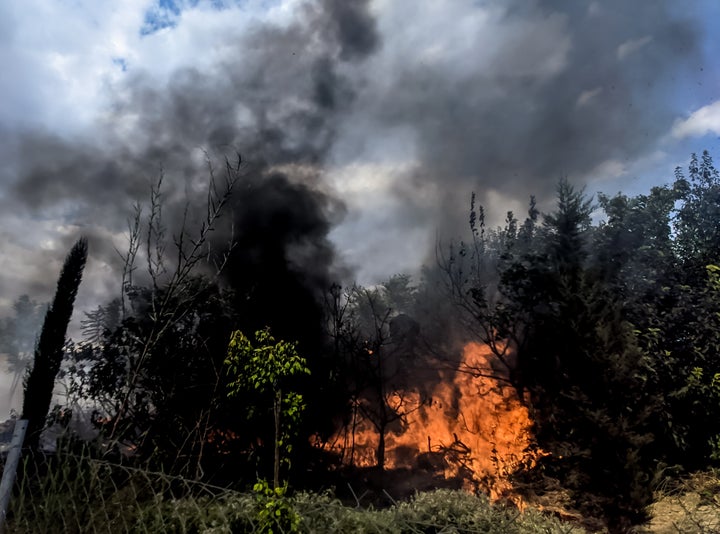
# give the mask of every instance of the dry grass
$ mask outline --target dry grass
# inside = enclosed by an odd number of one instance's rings
[[[709,471],[694,474],[679,481],[673,481],[658,490],[656,500],[650,507],[651,521],[636,532],[646,534],[720,534],[720,471]]]

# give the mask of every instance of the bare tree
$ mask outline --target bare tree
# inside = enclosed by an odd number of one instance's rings
[[[188,319],[187,315],[202,297],[208,285],[198,283],[196,273],[201,267],[216,280],[224,267],[233,246],[232,232],[226,247],[219,256],[211,247],[210,236],[227,206],[234,188],[242,175],[242,161],[239,154],[235,163],[225,159],[224,179],[219,181],[209,157],[207,161],[209,180],[205,214],[199,227],[194,232],[190,230],[188,218],[189,204],[186,204],[179,231],[172,238],[172,250],[168,249],[167,233],[163,220],[163,173],[151,187],[149,212],[143,221],[143,211],[139,204],[135,206],[133,216],[129,223],[128,249],[123,255],[121,314],[126,319],[129,313],[128,301],[144,302],[143,314],[149,321],[149,326],[136,333],[130,328],[127,334],[133,337],[131,347],[126,354],[125,377],[114,397],[116,402],[106,406],[112,422],[109,426],[108,438],[113,442],[128,435],[129,426],[133,426],[135,401],[145,394],[139,384],[147,371],[146,364],[158,345],[175,327]],[[209,413],[204,412],[183,442],[177,444],[179,450],[187,445],[188,440],[196,440],[201,444],[205,442]],[[145,255],[146,269],[150,284],[149,289],[136,285],[134,280],[141,246]],[[215,392],[220,388],[221,368],[215,370],[216,381]]]

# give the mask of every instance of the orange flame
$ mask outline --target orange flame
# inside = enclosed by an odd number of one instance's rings
[[[424,402],[418,392],[395,392],[387,400],[389,406],[402,403],[405,408],[404,424],[391,426],[386,435],[386,467],[442,470],[445,478],[461,477],[467,489],[483,489],[493,498],[508,497],[511,487],[508,476],[520,467],[533,467],[542,453],[532,448],[531,421],[527,407],[523,405],[516,391],[500,374],[492,371],[492,363],[498,361],[487,345],[471,342],[464,347],[460,369],[434,387],[429,400]],[[353,455],[345,454],[345,462],[360,466],[372,466],[377,464],[376,454],[379,438],[377,430],[368,420],[363,419],[355,424]],[[341,453],[343,448],[339,438],[329,449]]]
[[[229,429],[214,428],[210,430],[206,437],[207,444],[215,445],[220,453],[221,454],[230,454],[230,452],[227,448],[232,442],[237,440],[241,437],[236,433]]]

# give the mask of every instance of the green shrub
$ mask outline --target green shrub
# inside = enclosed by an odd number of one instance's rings
[[[380,510],[357,508],[346,506],[338,499],[328,492],[322,494],[303,492],[295,495],[293,499],[293,504],[301,519],[300,527],[302,532],[309,533],[344,533],[353,534],[378,533],[399,534],[402,530],[394,521],[394,514],[392,510]]]
[[[255,494],[257,506],[257,521],[258,519],[257,532],[262,534],[297,533],[301,519],[286,496],[287,490],[287,484],[282,486],[273,488],[264,480],[260,480],[253,487]]]

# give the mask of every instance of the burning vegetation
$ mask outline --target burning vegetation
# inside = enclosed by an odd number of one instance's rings
[[[240,165],[228,165],[226,188],[210,188],[208,219],[196,240],[181,228],[177,265],[152,260],[148,285],[132,279],[140,234],[150,235],[150,253],[162,258],[162,225],[156,188],[145,220],[138,211],[127,259],[124,297],[86,315],[87,341],[66,345],[61,375],[69,394],[54,412],[67,415],[56,423],[69,425],[67,414],[89,413],[111,450],[126,451],[157,469],[225,484],[242,484],[272,474],[276,488],[371,482],[387,494],[437,486],[462,488],[523,506],[551,494],[563,495],[561,513],[618,529],[643,521],[655,481],[666,465],[689,470],[709,466],[718,459],[720,369],[713,347],[720,346],[720,257],[715,206],[720,195],[720,179],[708,153],[692,160],[687,178],[679,169],[674,184],[637,197],[598,197],[607,220],[593,226],[591,200],[564,180],[559,183],[557,209],[541,218],[533,200],[522,224],[510,212],[504,227],[487,229],[482,208],[471,201],[469,240],[445,246],[420,280],[403,274],[370,288],[332,284],[332,268],[303,270],[309,258],[332,257],[325,235],[331,226],[319,215],[322,198],[278,175],[243,177]],[[224,204],[236,206],[245,229],[211,258],[230,272],[208,273],[201,240],[232,235],[219,211]],[[262,228],[281,214],[288,223],[271,243],[258,238],[245,216]],[[228,349],[228,339],[243,339],[259,322],[267,325],[257,345]],[[282,208],[289,197],[317,210],[312,218],[296,206]],[[252,216],[267,194],[273,217]],[[232,189],[245,180],[251,186],[235,197]]]
[[[708,152],[692,157],[687,174],[678,168],[671,183],[637,196],[587,196],[556,173],[588,177],[593,169],[645,157],[676,119],[662,100],[676,89],[676,61],[701,63],[695,28],[668,2],[646,4],[614,0],[556,13],[549,2],[502,2],[482,16],[465,18],[467,33],[495,40],[491,48],[480,39],[470,48],[435,43],[410,55],[435,27],[441,11],[424,13],[434,23],[393,33],[375,19],[382,9],[404,22],[407,8],[401,3],[360,0],[307,1],[286,24],[265,24],[232,40],[212,50],[206,67],[180,69],[161,85],[139,72],[117,87],[103,135],[68,138],[28,130],[8,145],[21,156],[8,198],[34,213],[77,212],[77,226],[87,230],[91,259],[116,268],[119,292],[85,316],[81,339],[63,344],[66,322],[52,326],[51,366],[34,366],[40,394],[26,395],[26,403],[50,398],[57,374],[67,394],[52,411],[71,435],[71,415],[88,414],[108,451],[128,451],[141,466],[218,484],[252,487],[258,478],[274,480],[269,495],[283,495],[281,488],[340,488],[367,480],[371,471],[386,495],[394,492],[388,472],[406,474],[405,489],[420,487],[414,476],[523,505],[526,486],[536,495],[560,487],[570,507],[616,531],[644,521],[654,485],[666,472],[708,468],[720,459],[720,179]],[[337,252],[335,229],[346,214],[357,223],[346,245],[358,256],[392,242],[394,257],[409,253],[418,229],[458,238],[411,251],[427,265],[370,287],[354,285],[355,272]],[[40,319],[42,306],[24,296],[16,301],[15,316],[0,320],[0,339],[19,380],[32,350],[19,334]],[[387,163],[390,184],[352,183],[343,197],[332,173],[363,161]],[[500,226],[487,225],[482,205],[534,191],[543,206],[554,197],[557,205],[543,214],[532,196],[525,217],[509,211]],[[144,198],[147,172],[165,164],[145,206],[141,201],[130,215],[128,247],[117,265],[113,238],[125,228],[124,199]],[[488,58],[456,69],[440,57],[445,47],[465,63],[472,49],[487,48]],[[240,147],[250,159],[197,152],[204,147]],[[45,405],[26,410],[34,430],[45,428]],[[392,213],[361,211],[384,194]],[[640,61],[638,53],[651,48],[674,59]],[[266,335],[239,351],[237,342],[255,332]],[[392,228],[396,241],[382,241]]]
[[[351,423],[322,446],[340,456],[342,463],[349,466],[397,469],[424,470],[459,482],[466,490],[487,492],[492,498],[508,497],[511,490],[510,476],[518,470],[534,468],[539,455],[532,438],[532,424],[528,409],[505,377],[493,373],[491,362],[496,358],[487,345],[471,342],[464,346],[458,367],[451,367],[447,361],[429,360],[422,367],[409,369],[408,382],[419,384],[433,382],[432,386],[424,391],[412,390],[396,390],[388,393],[385,399],[388,411],[394,414],[383,441],[384,451],[380,452],[381,438],[376,424],[367,416],[369,399],[360,399]],[[428,369],[440,371],[439,376],[429,377]]]

